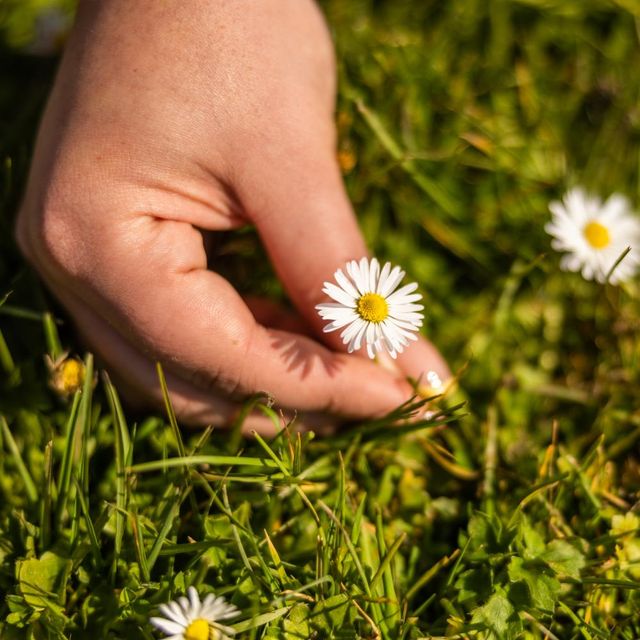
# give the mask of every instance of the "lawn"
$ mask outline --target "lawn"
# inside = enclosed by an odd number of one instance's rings
[[[418,398],[381,420],[347,425],[332,439],[284,428],[267,397],[247,401],[271,418],[280,432],[274,439],[242,439],[240,417],[229,433],[181,429],[168,402],[165,413],[140,416],[121,405],[117,390],[78,341],[65,315],[18,255],[11,231],[26,176],[35,130],[56,66],[56,57],[28,54],[37,14],[53,3],[41,0],[5,0],[0,6],[0,361],[0,633],[1,639],[159,638],[149,621],[161,605],[196,587],[201,596],[215,591],[241,611],[231,623],[238,638],[295,640],[304,638],[385,639],[443,638],[583,640],[640,638],[640,290],[637,277],[614,287],[563,270],[543,226],[550,220],[549,204],[577,185],[604,199],[619,192],[640,209],[640,6],[632,0],[404,0],[326,0],[322,3],[338,50],[340,85],[337,113],[340,164],[366,239],[376,256],[403,266],[427,299],[424,333],[440,347],[456,372],[458,387],[435,399]],[[251,229],[226,235],[223,249],[235,286],[283,297]],[[75,386],[69,369],[46,367],[67,351],[83,361],[84,382]],[[409,421],[429,408],[429,418]]]

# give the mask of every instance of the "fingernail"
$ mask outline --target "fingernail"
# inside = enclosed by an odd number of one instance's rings
[[[376,361],[385,369],[391,373],[395,375],[401,374],[401,371],[397,364],[395,360],[390,357],[386,352],[379,352],[376,356]]]

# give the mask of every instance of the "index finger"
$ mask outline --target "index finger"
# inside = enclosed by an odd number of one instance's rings
[[[351,260],[368,255],[366,245],[344,187],[335,154],[332,127],[324,126],[296,136],[290,132],[275,145],[266,145],[262,153],[246,163],[241,179],[238,194],[245,209],[256,225],[277,272],[295,304],[321,339],[333,349],[347,350],[338,333],[323,333],[324,324],[316,310],[316,305],[327,300],[322,291],[324,282],[333,280],[333,274]],[[397,359],[399,371],[418,380],[433,372],[444,381],[451,377],[450,370],[438,350],[427,340],[421,338]]]

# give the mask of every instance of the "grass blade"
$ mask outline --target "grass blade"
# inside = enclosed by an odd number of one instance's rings
[[[0,367],[8,374],[13,373],[16,368],[12,355],[6,342],[3,334],[0,329]]]
[[[80,404],[81,391],[77,391],[74,395],[66,426],[65,447],[64,445],[63,457],[58,476],[57,487],[58,485],[58,493],[55,510],[54,525],[55,531],[60,530],[69,495],[71,483],[71,474],[73,466],[75,463],[75,435],[78,422],[77,417]]]
[[[115,389],[109,379],[108,375],[104,373],[103,379],[111,412],[115,435],[114,441],[116,474],[116,505],[115,522],[114,553],[111,571],[112,580],[115,580],[119,559],[121,555],[125,530],[127,507],[129,502],[126,463],[131,445],[128,427]]]
[[[50,312],[45,312],[42,316],[42,320],[46,343],[47,345],[47,352],[53,361],[57,360],[62,355],[63,351],[60,340],[55,320],[53,316]]]
[[[177,446],[180,457],[184,458],[186,455],[186,451],[182,439],[180,430],[170,397],[165,377],[161,364],[159,362],[155,364],[157,373],[160,382],[163,399],[166,411]]]
[[[0,414],[0,426],[4,440],[16,466],[19,475],[24,485],[25,491],[30,502],[35,503],[38,501],[38,493],[34,482],[28,471],[16,442],[15,441],[4,416]]]
[[[51,517],[53,493],[53,441],[50,440],[45,446],[43,466],[43,473],[41,497],[40,510],[40,547],[41,551],[47,549],[49,545],[51,537]]]

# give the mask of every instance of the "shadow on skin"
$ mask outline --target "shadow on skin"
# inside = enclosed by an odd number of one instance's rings
[[[335,376],[338,372],[342,365],[331,356],[324,347],[311,340],[298,338],[294,339],[278,331],[271,331],[271,346],[280,353],[290,373],[298,370],[302,379],[307,378],[317,361],[322,365],[329,376]]]

